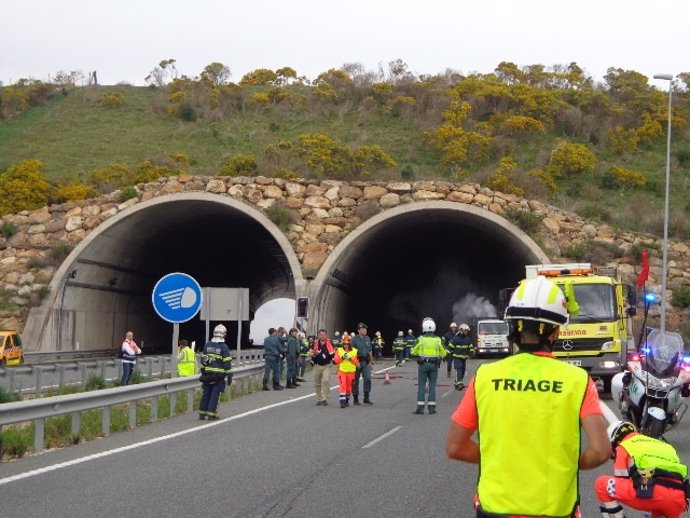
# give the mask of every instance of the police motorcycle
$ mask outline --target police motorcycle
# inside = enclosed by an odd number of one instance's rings
[[[651,329],[647,334],[644,344],[638,351],[630,354],[628,359],[627,370],[614,376],[612,383],[612,399],[618,403],[623,418],[631,421],[643,434],[656,438],[661,438],[663,434],[677,425],[683,417],[687,409],[687,405],[679,399],[690,396],[690,357],[684,356],[684,347],[682,338],[679,333],[669,332],[662,333],[657,329]]]

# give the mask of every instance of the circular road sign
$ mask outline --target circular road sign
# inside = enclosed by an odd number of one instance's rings
[[[198,313],[202,302],[202,292],[199,284],[192,276],[182,273],[170,273],[161,278],[156,284],[152,293],[152,303],[157,314],[163,319],[171,323],[181,323],[189,321]]]

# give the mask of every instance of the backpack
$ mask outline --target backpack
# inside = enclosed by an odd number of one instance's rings
[[[121,343],[116,349],[116,358],[118,359],[122,359],[123,357],[123,348]]]

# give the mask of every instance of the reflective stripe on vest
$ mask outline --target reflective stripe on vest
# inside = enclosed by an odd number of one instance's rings
[[[642,476],[646,476],[644,473],[651,469],[660,469],[670,473],[676,474],[684,479],[688,477],[688,468],[681,462],[675,449],[671,445],[650,437],[640,434],[636,434],[627,438],[620,442],[620,446],[624,448],[633,459],[636,467]]]
[[[346,373],[351,372],[356,372],[357,367],[355,363],[349,359],[343,359],[338,365],[338,369],[342,372]],[[337,355],[341,357],[347,352],[350,357],[356,357],[358,352],[356,348],[352,348],[348,351],[346,351],[340,346],[337,350]]]
[[[183,357],[178,363],[177,368],[178,372],[178,376],[184,377],[185,376],[193,376],[195,373],[195,354],[193,350],[188,347],[182,348]]]
[[[481,365],[475,376],[475,394],[479,420],[480,470],[478,493],[482,508],[487,512],[499,514],[561,517],[570,516],[578,501],[578,469],[580,450],[580,410],[588,385],[589,378],[586,371],[552,358],[522,353],[491,364]]]

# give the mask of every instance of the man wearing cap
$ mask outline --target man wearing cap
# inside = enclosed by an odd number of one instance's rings
[[[352,344],[353,348],[356,349],[359,361],[359,367],[356,372],[352,392],[354,405],[359,405],[359,383],[360,375],[363,379],[363,386],[364,396],[363,403],[369,405],[373,404],[370,398],[371,384],[371,365],[374,365],[374,359],[372,355],[372,345],[371,340],[367,335],[368,329],[366,323],[360,322],[358,325],[358,333],[354,338]]]
[[[286,347],[287,373],[286,388],[291,389],[299,387],[296,381],[297,369],[297,361],[300,350],[300,342],[297,336],[298,330],[295,328],[290,329]]]

